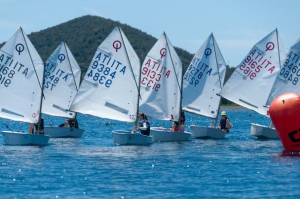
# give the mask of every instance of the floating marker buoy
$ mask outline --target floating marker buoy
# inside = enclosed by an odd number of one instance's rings
[[[300,151],[300,95],[293,93],[288,93],[281,95],[274,100],[271,104],[269,110],[270,117],[278,134],[283,145],[286,150]]]

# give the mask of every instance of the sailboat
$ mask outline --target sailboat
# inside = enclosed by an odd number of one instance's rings
[[[212,138],[219,139],[224,138],[227,133],[219,129],[215,128],[217,123],[217,119],[219,114],[220,104],[220,97],[215,94],[219,93],[223,85],[224,80],[226,71],[226,63],[212,33],[196,53],[191,62],[184,76],[183,85],[183,100],[182,102],[183,110],[191,113],[204,116],[210,118],[215,119],[215,125],[213,128],[212,124],[210,127],[193,125],[190,126],[192,136],[199,138]]]
[[[45,75],[44,93],[45,99],[43,100],[42,113],[50,115],[72,119],[76,118],[76,113],[68,111],[78,90],[80,81],[81,74],[81,70],[70,50],[65,42],[62,42],[51,55],[46,62]],[[45,127],[45,133],[53,138],[64,138],[68,137],[79,138],[83,135],[84,130],[78,128],[66,127],[68,128],[60,127],[56,127],[53,126],[49,127]]]
[[[247,108],[255,111],[258,113],[268,117],[268,109],[265,105],[276,77],[282,65],[282,62],[286,55],[280,38],[276,29],[269,34],[256,44],[253,47],[243,60],[240,65],[238,65],[234,72],[224,86],[220,93],[221,96],[235,103]],[[278,136],[275,130],[272,126],[266,126],[254,123],[252,123],[250,133],[252,135],[261,138],[265,138],[278,139]]]
[[[266,104],[268,107],[272,103],[274,99],[281,95],[285,93],[289,93],[290,92],[300,94],[300,86],[299,88],[300,83],[298,83],[299,78],[298,76],[300,73],[299,65],[300,61],[300,39],[298,39],[290,48],[288,53],[283,63],[284,63],[283,66],[277,76],[270,93],[267,101]]]
[[[12,37],[0,50],[0,95],[2,96],[0,99],[0,117],[12,120],[31,123],[39,124],[41,120],[42,93],[43,85],[44,65],[42,60],[32,44],[20,26],[20,28]],[[50,137],[44,134],[20,132],[11,130],[2,132],[4,144],[11,145],[47,145]],[[39,128],[37,132],[41,130]]]
[[[183,70],[183,64],[165,33],[164,33],[148,53],[142,65],[141,84],[141,89],[140,110],[152,118],[164,120],[180,121],[181,117],[182,84]],[[168,141],[182,141],[189,140],[191,134],[187,132],[172,132],[168,129],[156,127],[151,127],[152,140],[161,142]]]
[[[117,26],[100,45],[97,50],[77,93],[70,110],[81,113],[114,120],[132,123],[136,126],[137,121],[139,92],[140,70],[140,61],[125,35],[119,26]],[[125,130],[113,130],[113,140],[114,144],[119,145],[132,144],[141,145],[152,144],[151,137]]]

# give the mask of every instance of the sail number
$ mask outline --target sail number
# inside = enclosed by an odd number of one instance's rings
[[[259,73],[262,71],[266,70],[270,73],[273,73],[275,66],[266,58],[258,51],[260,50],[255,49],[250,52],[238,68],[246,75],[251,79],[249,80],[254,80],[258,73]]]
[[[113,60],[111,56],[106,54],[102,52],[99,52],[91,63],[90,70],[87,74],[87,77],[100,84],[101,85],[103,85],[108,88],[112,85],[113,81],[117,74],[117,72],[122,74],[124,75],[126,71],[126,66],[125,66],[120,62],[116,60]]]
[[[202,62],[201,63],[201,59],[194,57],[191,63],[191,64],[188,69],[183,78],[187,81],[189,82],[189,84],[193,85],[196,87],[199,83],[201,79],[202,79],[204,74],[207,76],[210,76],[212,71],[212,68],[211,68],[206,64]]]
[[[160,87],[160,84],[157,82],[159,82],[161,78],[161,74],[158,73],[153,70],[146,68],[148,67],[143,67],[142,72],[143,77],[141,81],[141,84],[146,86],[150,88],[152,88],[152,90],[158,91]]]
[[[64,80],[66,82],[68,78],[68,73],[60,69],[54,64],[50,62],[47,62],[46,65],[45,77],[45,81],[44,88],[52,91],[56,86],[59,83],[60,79]]]
[[[0,69],[0,84],[5,85],[3,86],[8,87],[11,82],[11,80],[13,77],[15,73],[15,71],[13,70],[9,70],[9,68],[8,67],[4,67],[4,65],[2,65],[2,67]]]
[[[293,85],[297,85],[298,81],[298,77],[300,76],[300,67],[298,67],[300,63],[299,60],[299,55],[298,55],[291,51],[287,56],[285,61],[284,66],[280,71],[280,77],[289,81],[292,82]]]
[[[11,83],[12,79],[16,77],[14,76],[19,73],[22,75],[24,75],[26,77],[29,70],[24,64],[20,63],[16,60],[15,60],[11,57],[2,53],[1,55],[0,53],[0,85],[5,85],[3,86],[8,87]]]
[[[161,78],[166,78],[168,79],[171,73],[171,71],[166,68],[166,67],[162,65],[157,61],[153,59],[149,58],[148,59],[143,66],[142,70],[141,74],[142,74],[141,80],[141,84],[155,91],[158,91],[162,85],[157,82],[160,82]],[[164,55],[164,53],[166,52],[162,51],[162,55]]]

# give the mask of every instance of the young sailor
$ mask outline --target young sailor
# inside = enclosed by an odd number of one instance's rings
[[[137,129],[140,130],[141,134],[149,136],[150,134],[150,124],[148,120],[147,121],[147,116],[143,113],[139,113],[138,117],[139,121],[139,125]]]
[[[229,133],[229,130],[232,126],[229,119],[226,115],[226,113],[227,112],[223,111],[221,113],[221,118],[220,122],[218,126],[218,129],[222,129],[221,130],[226,132]]]

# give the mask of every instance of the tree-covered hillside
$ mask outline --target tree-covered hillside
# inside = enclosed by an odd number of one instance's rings
[[[85,72],[88,67],[97,48],[116,26],[120,26],[138,55],[140,58],[142,63],[144,57],[155,43],[157,39],[148,34],[137,29],[121,23],[107,19],[95,16],[83,16],[47,29],[30,34],[29,37],[35,47],[40,54],[43,60],[46,60],[48,57],[55,49],[59,45],[61,41],[65,41],[74,55],[77,61],[84,71]],[[175,48],[186,68],[192,58],[193,55],[184,50],[179,48]]]

